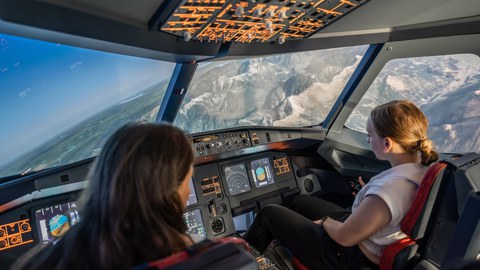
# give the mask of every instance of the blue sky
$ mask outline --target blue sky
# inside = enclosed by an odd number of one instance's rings
[[[164,62],[90,50],[52,43],[0,34],[0,166],[39,145],[68,128],[102,110],[137,93],[154,84],[170,77],[174,67],[173,63]]]

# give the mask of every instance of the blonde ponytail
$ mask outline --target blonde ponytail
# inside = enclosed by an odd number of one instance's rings
[[[395,100],[376,107],[371,113],[371,119],[374,127],[380,136],[384,137],[388,137],[400,144],[408,153],[420,153],[421,157],[421,163],[426,166],[438,160],[439,156],[434,149],[433,142],[427,138],[428,120],[421,110],[413,102],[402,100]]]
[[[420,152],[421,156],[421,163],[426,166],[430,165],[431,164],[439,159],[439,155],[438,154],[433,148],[433,143],[432,141],[428,139],[423,139],[425,140],[421,140],[419,146],[418,151]]]

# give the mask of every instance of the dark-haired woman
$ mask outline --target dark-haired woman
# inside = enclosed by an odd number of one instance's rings
[[[186,233],[186,227],[182,215],[190,192],[189,181],[192,176],[194,157],[190,143],[180,129],[166,124],[129,124],[119,129],[108,139],[89,174],[89,186],[82,195],[80,215],[82,220],[72,228],[58,241],[43,248],[36,248],[19,260],[13,269],[128,269],[139,264],[159,259],[180,251],[193,243]]]
[[[329,202],[313,197],[301,196],[293,205],[292,210],[276,205],[266,206],[260,211],[251,227],[245,236],[246,240],[262,253],[267,246],[273,239],[277,239],[285,246],[304,264],[311,269],[376,269],[385,246],[405,237],[400,228],[400,223],[412,204],[417,190],[429,165],[438,159],[438,154],[434,151],[432,142],[427,138],[428,120],[418,107],[407,101],[393,101],[377,107],[372,111],[367,123],[368,142],[377,159],[389,161],[392,167],[372,178],[358,193],[353,204],[351,213],[345,209]]]

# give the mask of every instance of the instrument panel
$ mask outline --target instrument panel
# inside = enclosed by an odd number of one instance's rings
[[[191,136],[192,147],[197,158],[193,177],[190,181],[191,192],[183,218],[188,227],[188,232],[195,239],[225,237],[236,233],[234,217],[256,210],[270,203],[282,203],[286,196],[300,193],[290,158],[282,149],[268,148],[268,144],[280,143],[284,145],[286,141],[302,138],[301,131],[250,130],[229,130],[221,133]],[[0,267],[8,266],[34,246],[46,244],[56,241],[73,226],[83,220],[77,209],[77,200],[82,190],[89,184],[86,179],[92,159],[66,168],[60,168],[48,173],[26,177],[14,185],[0,188]]]
[[[4,212],[0,215],[0,268],[11,265],[16,259],[25,253],[35,245],[44,245],[57,240],[73,226],[80,221],[77,209],[76,195],[69,193],[33,201],[21,207]]]
[[[162,31],[184,38],[186,41],[195,40],[203,42],[237,42],[241,43],[260,42],[273,42],[277,41],[281,44],[287,39],[298,39],[308,37],[368,1],[369,0],[334,0],[326,1],[322,0],[300,1],[293,0],[253,1],[203,0],[185,0],[173,8],[159,15],[163,18],[157,28]]]
[[[288,156],[281,152],[270,151],[238,158],[196,166],[194,174],[190,181],[191,193],[188,198],[186,211],[183,216],[188,228],[188,232],[194,239],[217,238],[231,235],[236,233],[233,217],[258,208],[262,201],[274,198],[276,202],[281,202],[284,190],[296,190],[297,185]],[[27,204],[6,214],[0,215],[0,265],[8,265],[36,244],[44,245],[56,241],[73,226],[83,219],[78,212],[77,203],[78,191],[73,193],[41,199]]]

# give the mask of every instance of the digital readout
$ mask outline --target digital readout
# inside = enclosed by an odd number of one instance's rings
[[[220,138],[218,135],[208,135],[210,136],[206,136],[192,139],[193,144],[194,143],[205,142],[216,140]]]

